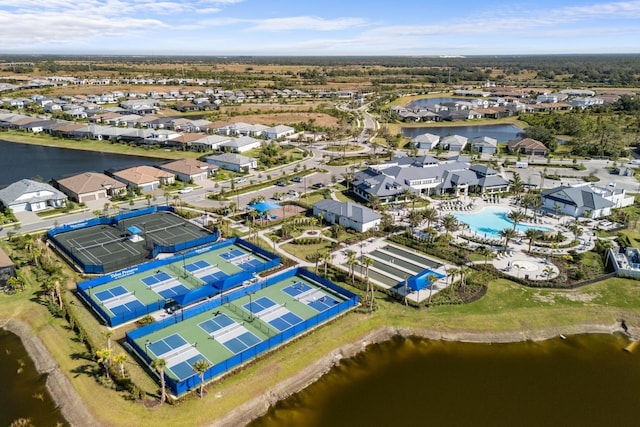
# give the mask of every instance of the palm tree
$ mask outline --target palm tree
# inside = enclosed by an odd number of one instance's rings
[[[423,219],[421,212],[415,211],[416,210],[411,210],[408,215],[408,221],[411,229],[411,233],[413,234],[416,227],[419,226]]]
[[[105,348],[106,349],[101,349],[96,351],[97,362],[103,366],[105,371],[105,376],[108,380],[109,378],[109,362],[111,358],[112,350]]]
[[[347,264],[350,268],[350,275],[352,279],[352,285],[354,284],[355,278],[355,266],[357,263],[357,255],[356,251],[350,249],[346,251],[347,260]]]
[[[171,192],[167,189],[165,189],[163,193],[163,195],[165,198],[166,206],[169,206],[169,199],[171,195]]]
[[[552,275],[554,272],[554,271],[553,267],[549,266],[547,266],[543,269],[543,273],[545,273],[547,278],[550,279],[551,279]]]
[[[455,232],[458,229],[459,225],[458,220],[450,213],[446,215],[441,219],[442,228],[443,227],[446,233],[448,238],[448,243],[451,239],[451,233]]]
[[[111,350],[112,349],[111,344],[111,337],[113,336],[113,332],[109,330],[106,331],[102,333],[106,339],[106,341],[107,349]]]
[[[455,277],[459,274],[459,269],[457,268],[452,268],[447,271],[447,276],[451,278],[450,290],[451,298],[453,298]]]
[[[492,252],[488,247],[484,246],[479,246],[476,251],[482,256],[484,256],[485,261],[484,264],[486,266],[488,262],[488,258],[492,253]]]
[[[154,197],[150,194],[146,194],[145,196],[146,202],[147,200],[147,205],[150,206],[151,202],[153,198]]]
[[[459,269],[460,281],[463,292],[465,291],[466,279],[469,274],[472,270],[467,266],[462,265]]]
[[[528,253],[531,253],[531,248],[534,242],[542,236],[542,231],[537,229],[530,228],[525,231],[525,235],[527,239],[529,239]]]
[[[308,221],[311,227],[311,229],[312,231],[317,224],[318,222],[318,219],[314,217],[310,217]]]
[[[204,388],[204,375],[211,365],[207,360],[203,359],[199,359],[192,365],[192,369],[199,374],[200,380],[200,390],[199,392],[201,400],[203,398]]]
[[[324,277],[327,278],[327,274],[328,264],[331,260],[331,253],[328,251],[324,251],[320,253],[320,259],[323,263],[324,269]]]
[[[511,185],[511,190],[512,188],[513,193],[515,193],[518,200],[520,200],[521,194],[524,188],[524,185],[521,179],[519,174],[516,172],[514,172],[513,177],[513,181]]]
[[[366,256],[362,258],[361,262],[365,269],[365,276],[366,290],[365,292],[366,296],[365,300],[369,303],[369,311],[373,310],[374,294],[373,287],[369,280],[369,267],[374,264],[374,260],[371,258]]]
[[[525,214],[520,210],[516,210],[518,211],[510,211],[508,215],[509,219],[513,222],[513,229],[515,230],[518,224],[524,220],[525,218]]]
[[[505,228],[499,232],[500,236],[505,239],[505,249],[508,249],[508,243],[512,240],[517,236],[517,231],[516,233],[515,229],[509,228]]]
[[[429,274],[426,278],[429,283],[429,293],[428,302],[429,306],[431,302],[433,288],[433,284],[438,280],[438,277],[437,276],[433,274]]]
[[[432,223],[436,221],[438,217],[438,213],[435,208],[428,207],[421,211],[423,220],[427,221],[427,226],[428,230],[430,228]]]
[[[324,217],[322,213],[320,213],[322,212],[318,213],[316,217],[320,228],[322,228],[323,224],[323,221]]]
[[[122,377],[123,379],[125,375],[124,364],[125,362],[127,357],[126,353],[122,352],[121,352],[113,356],[113,361],[118,364],[121,379]]]
[[[164,373],[164,369],[167,365],[167,361],[162,358],[154,359],[151,365],[153,369],[157,371],[160,377],[161,387],[161,395],[160,404],[163,404],[166,400],[167,395],[166,392],[166,386]]]

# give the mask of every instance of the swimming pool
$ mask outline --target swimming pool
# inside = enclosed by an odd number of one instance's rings
[[[513,222],[507,216],[510,210],[502,207],[484,207],[481,211],[472,213],[453,213],[457,220],[468,225],[471,231],[482,237],[493,238],[500,238],[500,233],[504,228],[513,228]],[[518,224],[515,229],[523,233],[532,228],[544,231],[552,231],[553,228],[541,226],[537,226],[525,224]]]

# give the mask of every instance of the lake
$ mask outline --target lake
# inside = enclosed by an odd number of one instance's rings
[[[409,426],[424,425],[447,426],[545,426],[609,426],[636,425],[640,416],[640,351],[632,354],[622,351],[628,341],[620,335],[579,335],[539,342],[527,342],[508,344],[479,344],[397,338],[385,343],[370,346],[367,351],[352,359],[344,360],[311,386],[272,407],[266,415],[250,424],[254,427],[317,426]]]
[[[412,103],[407,104],[406,108],[411,108],[423,106],[428,105],[433,105],[445,103],[464,101],[470,102],[474,100],[471,98],[463,98],[441,97],[436,97],[432,98],[428,98],[420,99],[410,102]]]
[[[450,135],[458,135],[466,137],[470,140],[476,137],[486,136],[494,138],[500,143],[504,143],[510,140],[518,139],[518,133],[522,132],[522,128],[511,124],[497,124],[493,125],[473,125],[451,126],[414,127],[410,128],[401,128],[402,135],[409,138],[413,138],[419,134],[429,133],[443,137]]]
[[[0,328],[0,388],[2,392],[2,401],[0,413],[0,426],[9,426],[14,421],[20,418],[30,419],[32,425],[39,427],[52,426],[67,426],[66,422],[46,389],[46,376],[39,374],[18,336]]]
[[[50,147],[4,141],[0,139],[0,188],[3,188],[21,179],[39,177],[45,182],[51,179],[88,171],[102,172],[111,168],[125,168],[140,165],[152,165],[160,163],[161,160],[141,157],[106,153]]]

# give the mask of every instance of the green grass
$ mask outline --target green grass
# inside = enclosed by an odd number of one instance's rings
[[[281,246],[281,248],[290,254],[302,260],[310,261],[310,258],[314,256],[318,253],[327,250],[332,246],[332,242],[323,239],[322,243],[306,245],[287,243]]]

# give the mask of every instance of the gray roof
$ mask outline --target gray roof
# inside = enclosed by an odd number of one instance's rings
[[[347,217],[355,222],[364,224],[379,220],[382,216],[369,208],[361,205],[350,202],[342,202],[330,199],[325,199],[313,204],[313,207],[333,214]]]
[[[221,146],[223,147],[234,148],[238,149],[239,148],[257,143],[262,143],[262,141],[248,136],[244,136],[237,138],[233,138],[222,143]]]
[[[604,198],[599,194],[593,191],[590,187],[586,186],[576,187],[561,186],[555,188],[542,191],[542,197],[547,198],[551,200],[580,208],[582,207],[594,210],[598,210],[614,206],[614,203]]]
[[[480,136],[472,139],[471,143],[475,146],[484,146],[497,147],[497,139],[486,136]]]
[[[1,190],[0,191],[0,201],[5,207],[9,207],[15,204],[20,197],[29,193],[35,193],[34,196],[24,201],[27,202],[33,203],[50,200],[65,200],[68,198],[65,194],[48,184],[28,179],[22,179]],[[37,194],[42,191],[45,191],[52,194],[41,195]]]
[[[415,143],[422,143],[437,144],[440,140],[440,136],[433,134],[427,133],[426,133],[415,136],[411,141]]]
[[[244,164],[250,163],[256,159],[250,157],[244,156],[234,153],[222,153],[224,154],[206,156],[205,159],[215,161],[231,164],[243,165]]]

